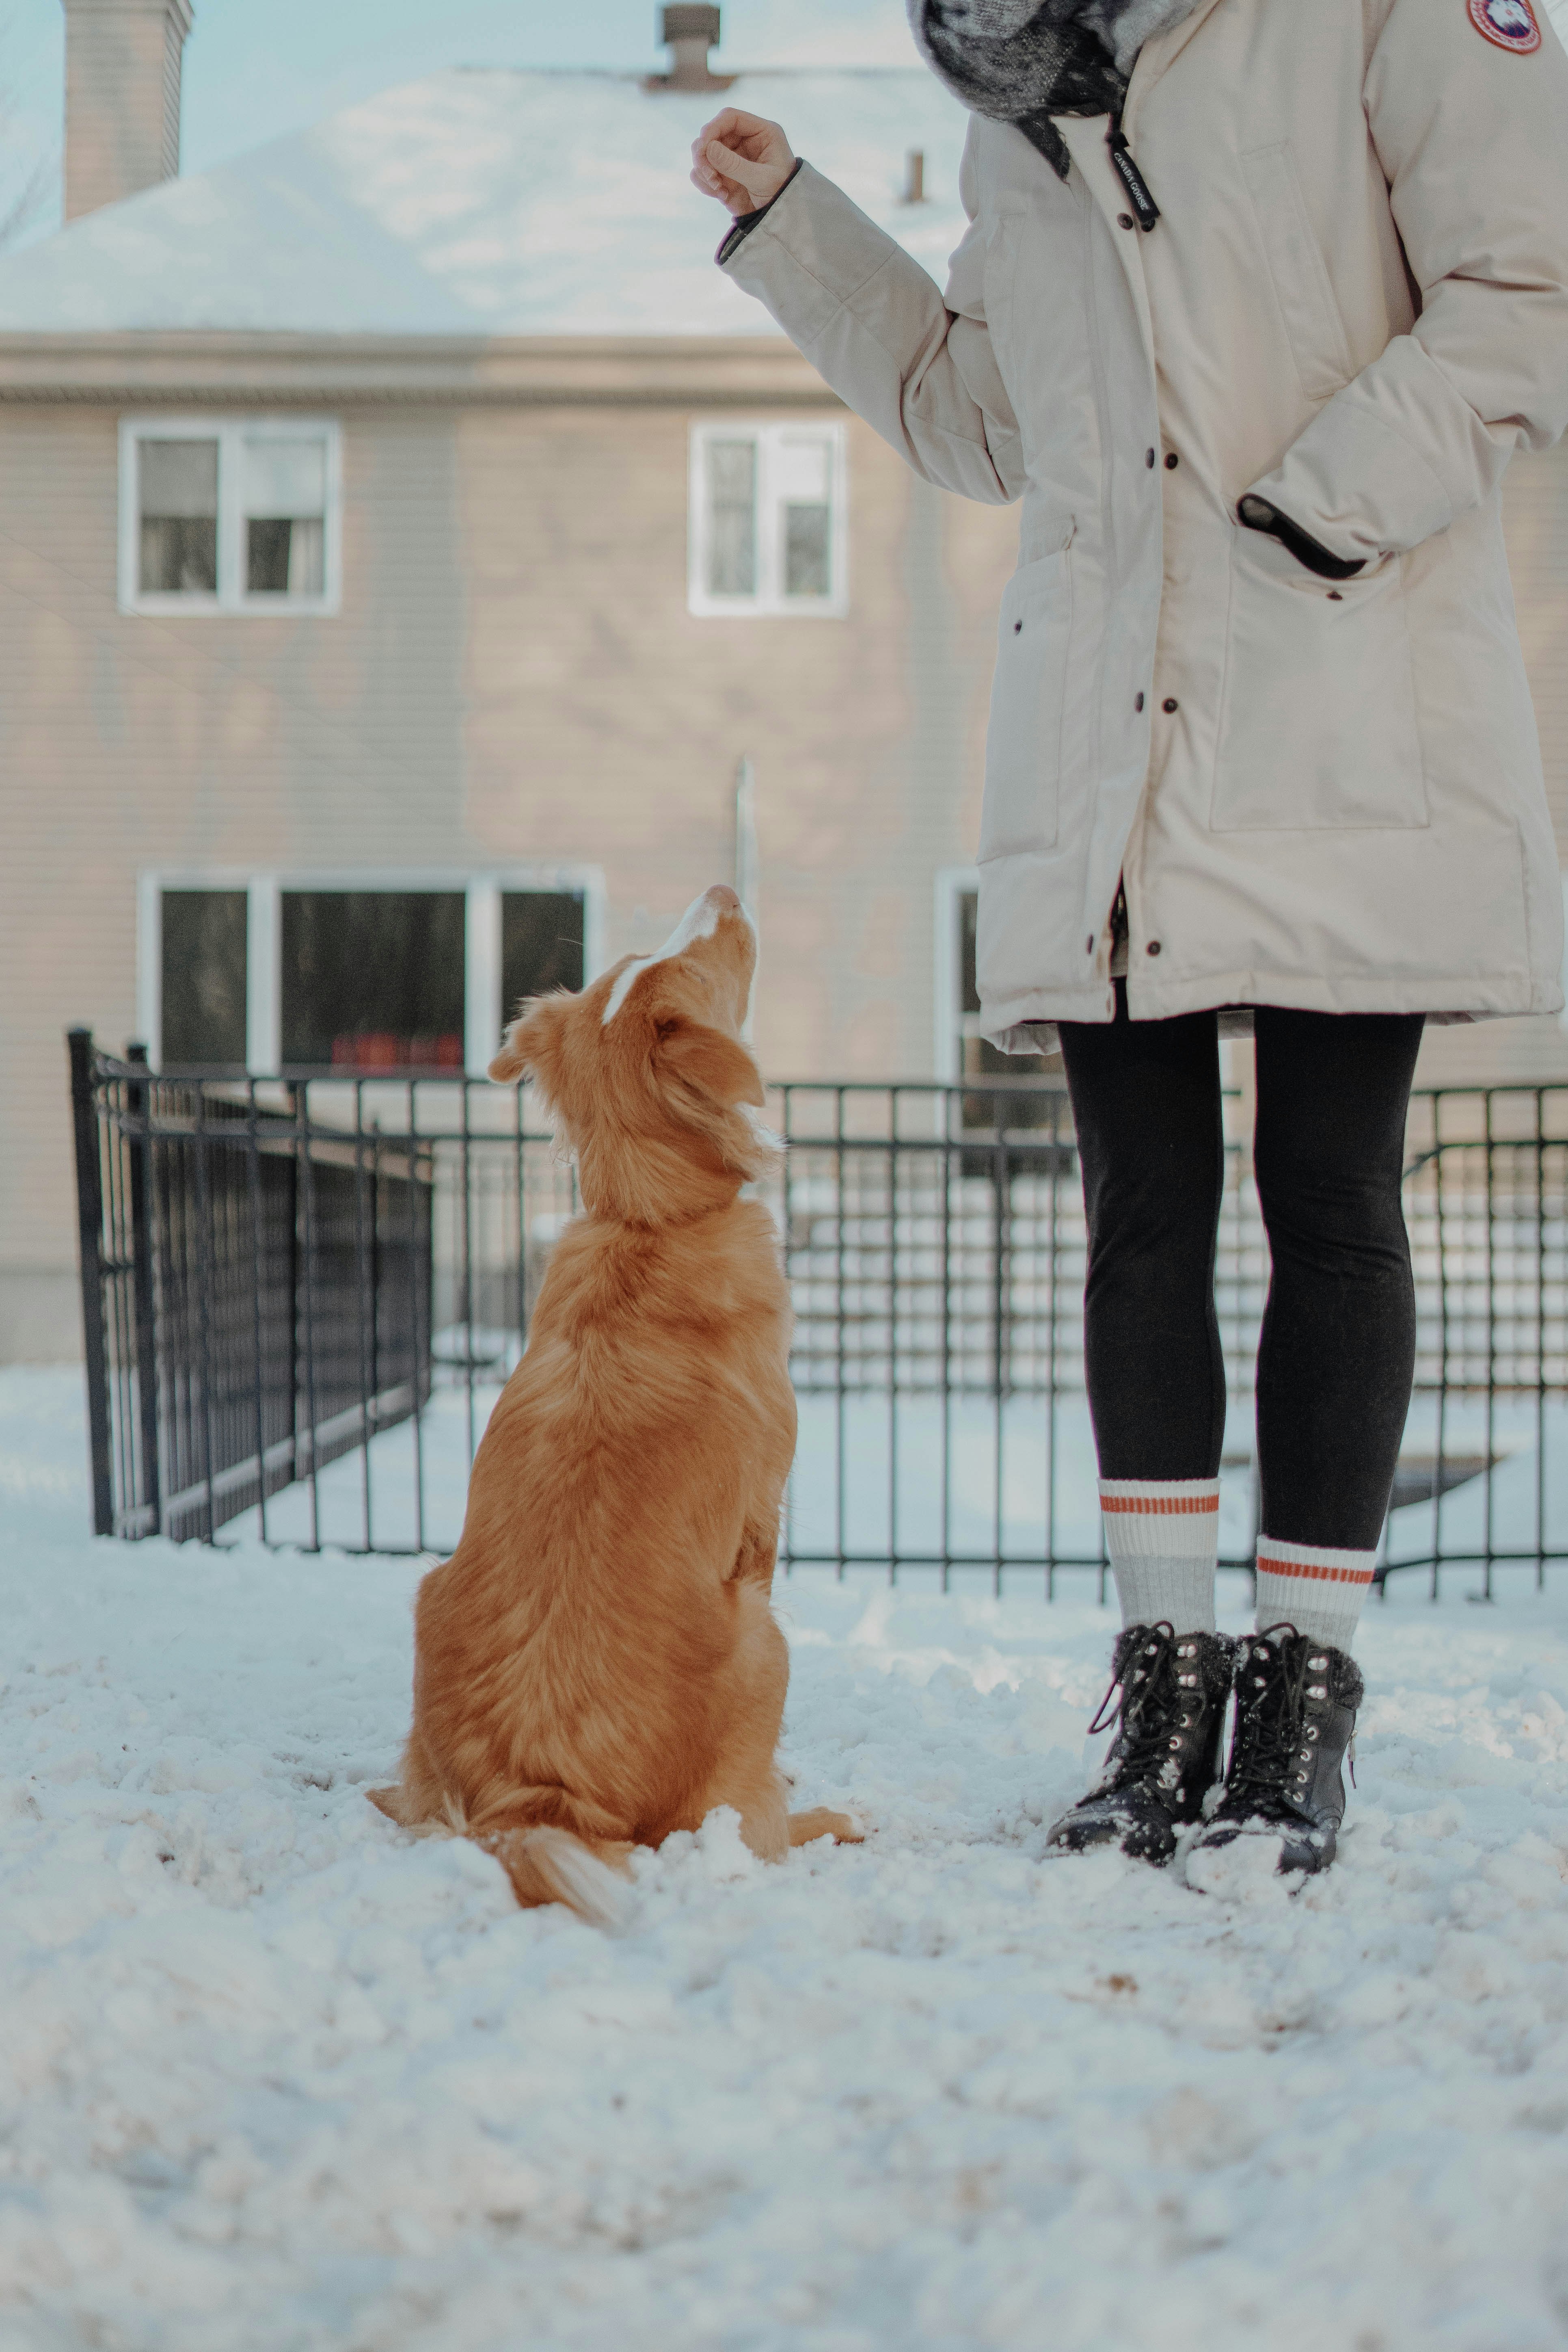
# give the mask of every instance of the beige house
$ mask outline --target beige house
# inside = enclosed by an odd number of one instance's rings
[[[681,9],[671,78],[454,71],[388,94],[195,180],[175,178],[185,0],[68,0],[67,228],[0,263],[0,955],[8,1015],[0,1042],[0,1360],[70,1356],[79,1347],[63,1028],[85,1021],[110,1045],[142,1037],[162,1066],[483,1068],[511,999],[657,941],[700,886],[737,875],[755,895],[763,947],[755,1041],[772,1076],[945,1077],[981,1065],[963,952],[997,598],[1013,560],[1016,518],[931,491],[853,417],[710,263],[722,219],[686,184],[687,145],[719,98],[705,68],[715,10]],[[955,184],[964,119],[927,74],[910,71],[745,75],[736,100],[787,121],[796,143],[939,275],[962,226]],[[1568,461],[1517,466],[1510,487],[1516,579],[1561,836],[1568,840]],[[1568,1077],[1568,1034],[1548,1021],[1433,1033],[1432,1074]]]

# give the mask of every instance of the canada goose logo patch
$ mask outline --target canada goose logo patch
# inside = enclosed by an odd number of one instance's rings
[[[1518,54],[1531,53],[1541,47],[1542,37],[1531,0],[1468,0],[1468,13],[1478,30],[1494,45]]]

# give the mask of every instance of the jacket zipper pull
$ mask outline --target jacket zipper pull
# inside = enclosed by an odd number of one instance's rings
[[[1152,230],[1161,216],[1159,208],[1138,166],[1118,120],[1113,121],[1108,138],[1112,163],[1125,189],[1141,228],[1146,233]]]

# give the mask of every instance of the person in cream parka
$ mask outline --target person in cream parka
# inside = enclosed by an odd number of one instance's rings
[[[1259,1174],[1275,1266],[1258,1375],[1263,1622],[1289,1624],[1255,1656],[1264,1713],[1284,1706],[1299,1820],[1232,1755],[1228,1832],[1268,1825],[1287,1867],[1316,1868],[1332,1853],[1339,1760],[1360,1685],[1345,1651],[1385,1509],[1407,1403],[1415,1328],[1398,1187],[1404,1115],[1423,1019],[1553,1012],[1561,1006],[1562,890],[1500,529],[1500,483],[1515,449],[1548,447],[1568,425],[1568,61],[1532,0],[910,0],[920,46],[973,111],[961,182],[970,223],[943,289],[768,124],[726,109],[698,142],[693,177],[737,215],[720,256],[844,399],[931,481],[982,501],[1022,501],[1020,562],[1002,601],[984,799],[977,976],[987,1034],[1014,1052],[1059,1040],[1072,1092],[1089,1210],[1089,1371],[1110,1545],[1130,1628],[1156,1630],[1145,1675],[1119,1648],[1121,1769],[1059,1829],[1068,1847],[1104,1840],[1167,1860],[1219,1771],[1211,1539],[1225,1396],[1212,1301],[1219,1021],[1244,1011],[1258,1034]]]

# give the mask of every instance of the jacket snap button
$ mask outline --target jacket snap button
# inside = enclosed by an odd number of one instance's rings
[[[1125,230],[1132,230],[1136,225],[1132,215],[1125,212],[1118,215],[1118,226]]]
[[[1173,451],[1167,454],[1164,462],[1167,469],[1175,469],[1179,463],[1178,454]]]
[[[1146,453],[1146,466],[1151,469],[1154,467],[1156,461],[1156,451],[1151,447]]]
[[[1145,706],[1145,695],[1141,691],[1135,696],[1134,710],[1141,713]]]
[[[1162,950],[1162,942],[1156,940],[1148,942],[1146,951],[1149,956],[1158,956]]]
[[[1344,601],[1342,591],[1334,590],[1328,591],[1329,601]]]
[[[1179,707],[1176,698],[1168,698],[1163,700],[1163,707],[1165,713],[1170,714],[1175,713]]]
[[[1094,951],[1095,942],[1094,936],[1091,932],[1086,940],[1086,952],[1092,955]]]
[[[1021,633],[1023,625],[1022,619],[1015,620],[1013,626],[1015,634]]]

